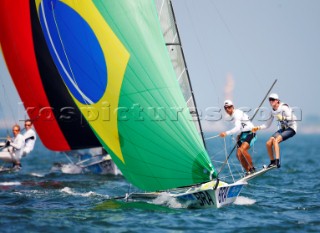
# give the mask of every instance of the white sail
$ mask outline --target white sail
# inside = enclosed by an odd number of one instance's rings
[[[168,51],[170,57],[180,86],[185,100],[189,108],[192,119],[199,133],[203,140],[203,135],[195,100],[192,89],[188,71],[186,63],[178,30],[172,6],[171,0],[155,0],[156,5],[159,17],[161,27],[162,31]]]

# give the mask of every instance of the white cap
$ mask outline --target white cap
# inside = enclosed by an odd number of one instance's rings
[[[270,94],[269,98],[273,98],[274,99],[279,100],[279,98],[278,94],[274,93],[273,93],[271,94]]]
[[[224,107],[234,106],[233,105],[233,104],[231,100],[225,100],[224,103]]]

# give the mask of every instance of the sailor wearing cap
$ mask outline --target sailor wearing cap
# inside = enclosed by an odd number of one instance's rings
[[[253,165],[251,157],[248,151],[250,147],[255,143],[256,137],[255,133],[251,131],[254,126],[249,119],[248,115],[239,109],[235,109],[231,100],[225,100],[224,104],[224,108],[227,114],[231,116],[234,123],[235,127],[228,131],[220,133],[220,137],[224,137],[231,134],[235,134],[241,132],[237,139],[237,157],[243,167],[247,172],[246,175],[248,175],[255,172],[255,169]]]
[[[252,129],[253,132],[256,132],[258,130],[265,129],[270,127],[275,117],[278,121],[279,125],[278,123],[279,128],[277,132],[274,133],[266,143],[267,150],[270,158],[270,164],[267,166],[270,167],[277,166],[275,167],[280,168],[280,150],[279,143],[280,143],[295,135],[297,130],[296,116],[294,114],[291,108],[286,104],[281,102],[277,93],[272,93],[269,97],[269,102],[272,108],[271,116],[264,125],[257,126]],[[276,156],[276,160],[274,157],[273,150],[274,150]]]

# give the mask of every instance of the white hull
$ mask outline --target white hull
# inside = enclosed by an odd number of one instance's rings
[[[20,168],[6,167],[0,167],[0,173],[7,173],[16,172],[20,171]]]
[[[13,153],[9,152],[8,149],[9,148],[7,148],[2,151],[0,151],[0,161],[3,162],[8,163],[12,163],[16,161]],[[0,169],[0,173],[4,173],[13,172],[19,171],[19,169],[10,167],[1,166]]]
[[[156,198],[164,194],[174,198],[180,203],[189,208],[219,208],[228,205],[232,204],[237,198],[241,191],[243,186],[248,183],[244,181],[239,181],[232,184],[228,184],[224,182],[220,181],[217,188],[215,190],[216,181],[211,181],[201,185],[188,187],[189,188],[183,188],[171,190],[167,192],[136,193],[132,193],[125,198],[132,199],[143,199]]]
[[[239,181],[244,182],[246,182],[259,176],[260,176],[269,171],[276,168],[277,167],[273,167],[267,168],[269,167],[265,167],[260,170],[254,173],[244,177],[239,180]]]
[[[90,172],[94,174],[109,175],[122,175],[121,171],[119,170],[112,160],[110,156],[111,155],[104,155],[102,156],[92,156],[89,158],[82,160],[77,163],[63,164],[57,164],[54,168],[55,170],[59,169],[62,173],[69,174],[78,174],[83,173]]]
[[[86,164],[82,163],[80,166],[84,169],[86,169],[90,171],[95,174],[101,174],[118,175],[122,175],[121,171],[120,171],[112,160],[109,154],[105,156],[103,156],[102,159]]]
[[[228,205],[232,204],[237,198],[246,182],[239,182],[231,184],[226,184],[228,183],[221,182],[215,190],[214,189],[216,182],[209,182],[204,184],[199,187],[182,194],[177,194],[173,195],[181,202],[188,202],[190,208],[219,208]]]
[[[14,155],[11,153],[7,151],[1,151],[0,154],[0,160],[3,160],[1,161],[11,163],[15,161]]]

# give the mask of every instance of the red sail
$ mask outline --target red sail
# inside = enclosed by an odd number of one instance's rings
[[[53,62],[42,34],[40,25],[34,1],[19,1],[19,4],[11,0],[2,0],[0,10],[0,39],[2,51],[9,71],[14,83],[23,102],[26,110],[30,118],[34,121],[34,125],[37,132],[43,143],[48,149],[58,151],[65,151],[75,149],[80,149],[100,146],[100,144],[89,126],[71,98]]]

